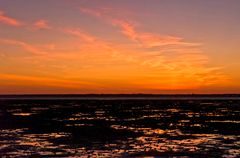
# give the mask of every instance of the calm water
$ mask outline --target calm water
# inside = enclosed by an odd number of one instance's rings
[[[0,157],[7,157],[89,157],[143,157],[147,156],[154,157],[240,157],[240,101],[236,100],[209,100],[171,100],[115,100],[99,99],[97,100],[18,100],[0,101]]]

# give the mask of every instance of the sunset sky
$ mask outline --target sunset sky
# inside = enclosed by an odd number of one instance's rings
[[[51,0],[47,1],[39,0],[0,0],[0,94],[4,94],[75,93],[240,93],[240,0]]]

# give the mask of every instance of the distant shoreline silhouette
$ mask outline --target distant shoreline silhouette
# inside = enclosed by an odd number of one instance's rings
[[[16,94],[18,95],[0,95],[0,100],[19,100],[17,99],[23,100],[27,99],[28,100],[35,100],[33,99],[40,100],[56,100],[54,99],[61,100],[146,100],[144,99],[151,100],[230,100],[240,100],[240,94],[20,94],[22,95]]]

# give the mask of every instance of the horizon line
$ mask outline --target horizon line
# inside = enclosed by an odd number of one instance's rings
[[[10,95],[15,96],[32,95],[40,95],[38,96],[45,95],[240,95],[240,93],[20,93],[12,94],[14,93],[10,93],[8,94],[0,94],[0,96],[7,96],[5,95],[12,96]]]

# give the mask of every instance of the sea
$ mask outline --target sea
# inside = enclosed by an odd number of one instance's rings
[[[32,95],[10,96],[0,96],[0,157],[4,158],[31,157],[101,157],[105,158],[116,157],[127,157],[176,158],[180,157],[186,158],[190,157],[209,158],[240,158],[240,97],[237,95],[174,95],[69,95]]]

